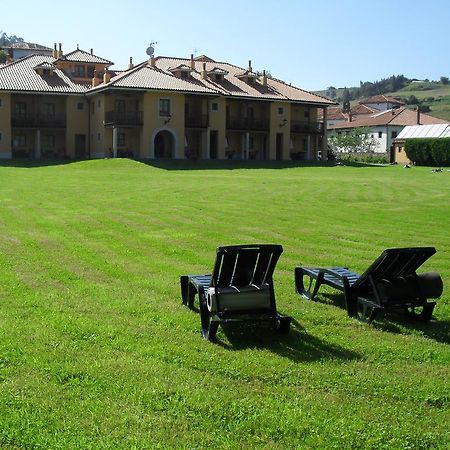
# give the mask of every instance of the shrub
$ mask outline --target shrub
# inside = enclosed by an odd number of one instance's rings
[[[450,138],[419,138],[417,139],[411,139],[406,141],[405,146],[405,151],[408,157],[414,164],[428,166],[432,165],[439,166],[450,166]]]

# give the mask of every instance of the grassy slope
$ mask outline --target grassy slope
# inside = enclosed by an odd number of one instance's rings
[[[429,169],[323,167],[239,170],[165,170],[126,160],[104,160],[36,168],[0,167],[0,424],[0,448],[247,448],[449,448],[449,359],[450,206],[448,200],[450,173],[431,174]],[[348,318],[340,305],[342,298],[325,290],[319,302],[309,303],[298,298],[293,289],[293,268],[299,264],[346,264],[361,272],[385,246],[435,245],[439,251],[423,268],[441,272],[447,289],[436,310],[437,322],[420,326],[393,317],[369,327]],[[178,276],[185,273],[205,273],[211,269],[216,245],[249,242],[281,242],[285,249],[275,275],[278,308],[297,319],[288,337],[257,329],[219,331],[217,344],[201,340],[198,316],[180,305]]]

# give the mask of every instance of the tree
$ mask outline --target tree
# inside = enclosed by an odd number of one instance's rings
[[[374,151],[376,144],[376,140],[372,136],[370,128],[366,127],[353,128],[349,133],[336,134],[329,137],[329,145],[334,153],[343,152],[360,152],[365,153]]]
[[[343,106],[342,110],[344,111],[342,112],[349,112],[350,110],[350,94],[348,89],[346,88],[344,88],[342,96]]]
[[[8,57],[8,53],[6,51],[2,50],[0,50],[0,64],[4,63],[6,62]]]
[[[440,78],[440,82],[444,85],[448,85],[449,83],[449,78],[445,76],[441,76]]]
[[[337,91],[335,87],[333,86],[331,86],[327,88],[326,96],[330,98],[331,99],[335,99],[337,95]]]
[[[410,95],[407,100],[407,104],[411,105],[415,105],[419,104],[419,101],[415,95]]]

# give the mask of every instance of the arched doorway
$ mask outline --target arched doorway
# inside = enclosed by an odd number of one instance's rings
[[[166,130],[161,130],[155,135],[154,142],[154,155],[155,159],[170,159],[174,157],[175,144],[173,134]]]

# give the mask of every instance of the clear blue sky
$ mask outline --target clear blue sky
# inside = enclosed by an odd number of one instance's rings
[[[64,53],[76,48],[77,43],[85,50],[94,49],[94,53],[115,62],[115,68],[125,68],[131,55],[136,63],[146,60],[145,50],[151,41],[158,41],[155,55],[189,57],[191,53],[204,54],[218,61],[227,61],[244,68],[251,58],[255,70],[268,70],[276,77],[308,90],[359,85],[359,81],[371,81],[399,74],[409,77],[439,79],[441,75],[450,76],[450,0],[419,1],[415,0],[316,0],[258,0],[218,0],[200,1],[162,0],[158,1],[130,0],[100,0],[65,2],[42,0],[16,2],[10,3],[0,23],[0,29],[10,35],[14,34],[26,40],[52,47],[54,42],[62,42]]]

